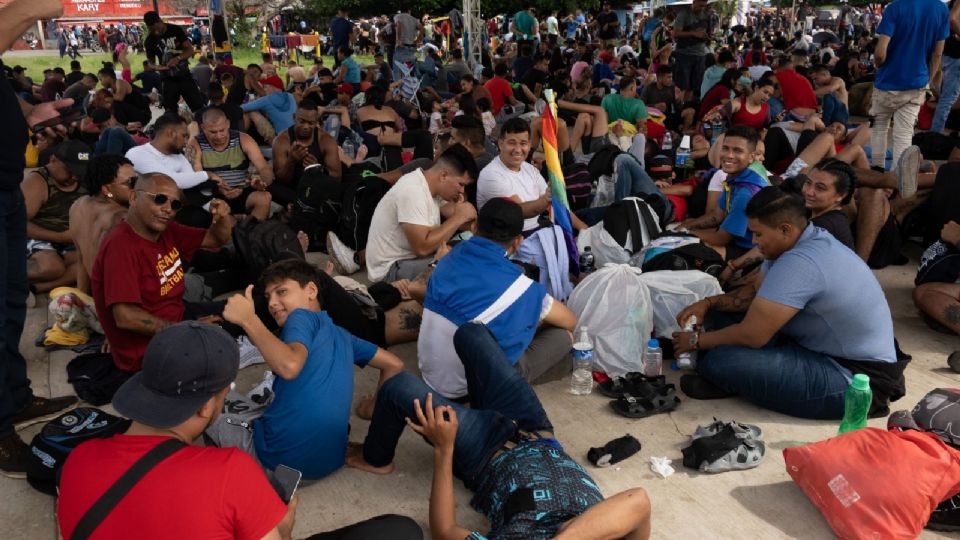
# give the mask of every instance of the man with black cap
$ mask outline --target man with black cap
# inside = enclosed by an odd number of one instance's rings
[[[21,185],[27,213],[27,276],[36,292],[45,292],[60,286],[67,286],[76,283],[78,258],[69,231],[69,209],[74,202],[88,193],[87,187],[79,181],[85,176],[88,163],[92,156],[91,149],[84,143],[69,139],[55,147],[47,165],[37,169],[28,175]]]
[[[176,113],[181,96],[193,112],[199,110],[204,104],[202,96],[196,82],[191,75],[188,62],[194,55],[194,45],[180,26],[163,22],[156,11],[149,11],[144,14],[144,22],[149,32],[145,42],[146,55],[151,67],[163,74],[163,108]]]
[[[99,538],[116,538],[127,536],[166,538],[289,538],[295,517],[296,499],[285,506],[252,456],[235,448],[196,447],[191,445],[219,415],[239,367],[239,349],[232,337],[219,327],[193,321],[174,325],[157,334],[146,350],[143,370],[122,385],[112,400],[117,412],[133,421],[126,433],[89,441],[72,452],[62,471],[57,518],[64,538],[72,537],[81,518],[108,489],[145,454],[167,440],[179,441],[182,447],[150,470],[95,528]]]
[[[576,317],[567,307],[550,296],[544,286],[525,276],[521,268],[506,258],[516,252],[523,240],[522,231],[524,221],[520,206],[509,199],[495,198],[486,203],[479,214],[475,236],[453,248],[437,265],[428,282],[418,346],[419,367],[426,383],[438,393],[450,399],[464,398],[468,391],[463,364],[453,348],[453,335],[459,326],[469,321],[479,321],[487,325],[515,369],[529,381],[535,380],[565,358],[572,344],[571,334],[576,324]]]

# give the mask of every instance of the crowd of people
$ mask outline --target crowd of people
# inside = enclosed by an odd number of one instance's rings
[[[409,10],[354,22],[343,8],[329,26],[333,64],[276,63],[271,52],[246,67],[233,65],[154,12],[144,14],[143,71],[130,68],[129,27],[104,32],[114,59],[96,73],[54,68],[34,82],[22,66],[4,67],[0,104],[10,127],[0,132],[0,230],[3,234],[0,471],[21,474],[30,451],[13,427],[75,406],[76,397],[40,398],[31,391],[20,346],[27,297],[67,286],[91,295],[106,340],[98,383],[132,425],[124,434],[82,445],[63,468],[57,517],[65,538],[93,526],[105,538],[145,529],[164,537],[290,538],[298,503],[277,497],[267,483],[281,464],[317,481],[344,466],[390,475],[399,438],[407,425],[435,447],[429,522],[433,538],[505,537],[646,538],[650,533],[650,501],[639,487],[605,498],[586,470],[567,454],[531,385],[566,366],[579,316],[564,303],[594,269],[577,266],[574,237],[598,230],[629,197],[650,208],[658,229],[700,245],[719,262],[722,294],[705,297],[675,314],[680,327],[693,315],[702,325],[670,335],[673,355],[699,351],[697,371],[682,375],[679,386],[692,399],[741,398],[796,418],[839,419],[853,375],[870,375],[875,417],[904,394],[907,357],[897,346],[890,308],[872,269],[909,263],[903,244],[917,240],[925,247],[913,300],[936,330],[960,334],[960,191],[953,176],[960,169],[954,105],[960,90],[960,1],[896,0],[879,14],[844,9],[834,32],[816,32],[806,16],[796,32],[770,13],[751,16],[749,25],[729,25],[702,0],[690,4],[624,19],[606,0],[596,13],[537,13],[527,1],[517,13],[490,18],[477,63],[462,48],[463,21],[453,14],[440,20]],[[261,416],[241,424],[223,410],[242,360],[252,349],[268,365],[266,403]],[[60,2],[13,0],[0,8],[0,51],[40,15],[56,16]],[[170,438],[182,443],[109,512],[90,521],[105,494]],[[420,538],[421,530],[409,517],[386,515],[315,537]],[[454,476],[475,494],[470,504],[490,520],[489,534],[458,526],[452,496]],[[377,370],[377,389],[352,411],[354,366]],[[418,374],[412,373],[388,347],[416,341]],[[364,442],[348,442],[352,416],[371,421]],[[331,263],[319,269],[304,259],[307,251],[325,251]],[[251,230],[259,233],[268,255],[250,255]],[[558,164],[567,183],[549,184]],[[949,362],[960,372],[960,351]]]

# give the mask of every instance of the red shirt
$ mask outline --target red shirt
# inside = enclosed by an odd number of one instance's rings
[[[489,91],[492,103],[491,112],[496,116],[504,105],[508,98],[513,96],[513,90],[508,81],[501,77],[494,77],[482,85]]]
[[[151,337],[118,328],[111,307],[119,303],[136,304],[152,315],[171,321],[181,321],[184,310],[182,298],[185,293],[183,260],[189,260],[200,246],[206,233],[204,229],[189,227],[171,222],[156,243],[146,239],[136,233],[124,220],[112,229],[102,241],[91,274],[91,284],[98,317],[111,347],[114,362],[122,371],[135,372],[141,370],[142,358]]]
[[[701,102],[699,113],[699,117],[702,118],[711,110],[715,107],[719,105],[725,100],[730,100],[730,88],[724,85],[718,83],[711,88],[704,96]]]
[[[283,519],[287,509],[266,478],[262,470],[252,457],[239,449],[189,446],[180,450],[160,463],[137,483],[97,528],[91,538],[96,539],[237,539],[260,540]],[[63,538],[70,538],[80,519],[101,495],[145,453],[168,438],[163,436],[133,436],[120,434],[106,439],[94,439],[84,443],[71,452],[63,467],[57,511],[58,521]]]
[[[750,113],[747,109],[746,96],[740,96],[740,107],[737,112],[732,115],[731,122],[731,126],[745,125],[759,131],[766,127],[769,115],[769,107],[767,103],[761,103],[761,109],[756,113]]]
[[[798,108],[802,108],[819,109],[813,87],[809,80],[792,69],[780,69],[775,72],[781,91],[784,108],[788,111]]]

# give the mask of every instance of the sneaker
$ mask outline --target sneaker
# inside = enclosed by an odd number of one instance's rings
[[[273,396],[272,387],[275,379],[275,375],[271,370],[264,371],[263,380],[248,393],[247,396],[250,400],[258,404],[264,404],[270,401]]]
[[[950,368],[956,373],[960,373],[960,349],[950,354],[947,361]]]
[[[239,369],[243,369],[252,365],[260,364],[265,362],[264,358],[256,346],[252,344],[252,343],[247,336],[242,336],[236,339],[239,347]]]
[[[933,511],[925,528],[938,531],[960,531],[960,494],[944,501]]]
[[[75,396],[66,396],[55,398],[45,398],[34,396],[32,401],[22,410],[11,418],[11,423],[15,425],[18,429],[54,418],[63,412],[74,408],[78,403],[78,398]]]
[[[332,231],[327,233],[327,251],[338,273],[342,275],[350,275],[360,270],[360,266],[356,263],[354,258],[356,252],[347,246]]]
[[[906,198],[910,197],[915,194],[917,190],[918,174],[920,158],[920,150],[918,146],[912,145],[905,150],[901,155],[896,165],[897,187],[901,197]]]
[[[12,478],[25,479],[29,453],[29,448],[17,434],[15,433],[0,441],[0,474]]]

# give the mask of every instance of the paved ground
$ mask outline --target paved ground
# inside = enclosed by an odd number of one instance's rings
[[[686,399],[676,412],[640,420],[626,420],[611,413],[600,395],[574,396],[566,392],[568,377],[535,387],[568,452],[588,467],[585,457],[588,449],[629,432],[642,441],[642,452],[610,469],[589,469],[607,496],[636,485],[647,489],[653,502],[654,538],[828,538],[832,535],[825,521],[786,474],[781,451],[785,448],[828,438],[836,432],[837,422],[802,420],[764,411],[738,399],[702,402]],[[426,527],[433,452],[408,429],[398,449],[396,472],[388,477],[377,477],[347,468],[300,490],[300,502],[295,533],[299,537],[340,526],[385,512],[408,514]],[[908,396],[893,406],[910,409],[927,391],[937,386],[956,385],[960,378],[945,367],[946,354],[960,347],[960,338],[934,333],[923,324],[910,300],[915,264],[877,272],[893,311],[897,334],[904,350],[915,357],[907,372]],[[763,428],[768,447],[767,457],[758,469],[709,476],[681,468],[680,451],[698,424],[709,422],[713,416],[758,424]],[[54,499],[33,490],[26,482],[0,477],[0,522],[5,525],[2,537],[8,539],[57,539]],[[28,323],[21,346],[27,357],[34,391],[40,395],[72,393],[63,369],[72,355],[60,352],[48,354],[31,343],[46,321],[46,309],[30,308]],[[483,527],[484,519],[469,508],[469,492],[457,484],[458,519],[466,526]],[[648,466],[649,456],[667,456],[675,460],[678,473],[665,480],[653,475]],[[374,372],[356,372],[357,395],[370,391],[377,381]],[[241,372],[240,387],[246,389],[259,379],[263,366],[253,366]],[[416,370],[415,345],[409,344],[393,348],[412,370]],[[367,422],[354,418],[352,440],[361,440],[367,430]],[[870,426],[883,427],[885,419],[871,420]],[[924,533],[923,538],[948,538],[934,533]],[[29,441],[36,429],[29,429],[22,434]],[[668,378],[677,379],[677,373],[668,373]]]

